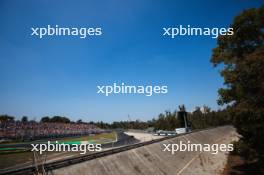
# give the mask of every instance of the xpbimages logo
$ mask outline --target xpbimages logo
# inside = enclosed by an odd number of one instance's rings
[[[166,86],[151,86],[153,85],[144,86],[140,85],[140,86],[129,85],[125,85],[125,83],[121,83],[119,86],[117,83],[113,83],[113,85],[109,85],[97,86],[97,93],[100,94],[105,94],[103,95],[108,96],[111,94],[143,94],[146,96],[151,96],[154,94],[167,94],[168,92],[168,87]]]
[[[58,141],[52,142],[48,141],[47,143],[31,144],[32,148],[31,151],[35,151],[40,153],[41,154],[46,151],[49,152],[70,152],[80,152],[80,154],[86,154],[87,152],[100,151],[102,150],[101,144],[73,144],[59,143]]]
[[[233,28],[219,28],[215,27],[213,28],[203,27],[205,28],[197,27],[193,27],[190,25],[185,26],[181,25],[180,25],[176,27],[169,27],[163,28],[163,36],[169,37],[170,38],[174,38],[177,36],[211,36],[212,38],[216,38],[220,35],[233,35],[234,33]]]
[[[230,152],[234,150],[234,148],[233,144],[207,144],[195,143],[191,143],[188,139],[187,143],[185,143],[182,141],[179,142],[181,143],[176,143],[162,144],[163,148],[162,152],[169,152],[172,154],[176,154],[174,153],[178,151],[183,152],[187,151],[190,152],[211,152],[211,154],[217,154],[219,151],[224,152],[228,151]]]
[[[57,25],[56,24],[53,28],[51,25],[47,25],[47,27],[31,27],[31,36],[36,36],[36,37],[41,39],[42,38],[45,36],[77,36],[82,39],[87,37],[90,36],[99,36],[103,34],[102,32],[102,28],[100,27],[95,27],[97,28],[91,27],[88,28],[84,27],[80,28],[74,27],[60,27]]]

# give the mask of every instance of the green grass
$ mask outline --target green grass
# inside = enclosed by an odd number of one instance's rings
[[[5,148],[0,151],[0,169],[1,169],[23,163],[28,162],[32,162],[33,160],[33,154],[31,151],[27,151],[18,149],[19,150],[13,148],[9,149],[10,148]],[[110,132],[112,133],[106,133],[98,134],[87,136],[78,137],[68,138],[64,138],[58,139],[59,142],[84,141],[91,141],[94,143],[98,143],[103,144],[103,143],[116,140],[116,133],[114,132]],[[48,157],[57,153],[59,152],[48,152]],[[69,154],[75,154],[77,155],[79,153],[69,152]],[[2,151],[2,155],[1,153]]]
[[[0,155],[0,169],[5,168],[11,166],[15,166],[13,165],[24,163],[30,161],[34,160],[33,159],[33,153],[31,152],[19,152],[19,153],[3,154]]]
[[[114,132],[110,132],[112,133],[105,133],[92,135],[88,136],[77,137],[69,138],[65,138],[59,139],[56,141],[89,141],[93,140],[92,141],[105,139],[114,140],[116,139],[116,133]]]

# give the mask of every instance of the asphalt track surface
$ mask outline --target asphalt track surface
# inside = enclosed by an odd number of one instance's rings
[[[116,131],[117,135],[117,141],[112,143],[103,144],[102,147],[103,148],[119,147],[127,145],[136,144],[134,143],[139,143],[140,141],[136,139],[132,136],[130,136],[126,134],[122,131]]]
[[[117,142],[115,142],[114,144],[110,143],[101,145],[104,147],[102,148],[106,148],[113,147],[111,146],[117,147],[125,145],[132,144],[139,142],[139,141],[130,136],[126,135],[122,130],[118,130],[114,131],[117,133]],[[44,139],[46,140],[38,140],[29,142],[19,143],[4,144],[0,144],[0,148],[7,148],[5,147],[12,148],[32,148],[31,144],[38,144],[49,141],[47,140],[49,139]],[[56,141],[56,139],[52,138],[54,139],[48,140],[51,141]],[[62,138],[57,138],[60,139]]]
[[[104,150],[106,150],[118,147],[126,146],[135,144],[141,142],[132,136],[130,136],[126,134],[121,130],[116,130],[117,137],[117,141],[115,142],[104,144],[102,144],[103,151]],[[53,157],[52,155],[50,158],[51,160],[48,159],[47,162],[51,162],[59,160],[63,160],[65,158],[74,157],[79,156],[79,153],[73,152],[65,152],[61,153],[55,153]],[[4,144],[0,146],[1,147],[5,147],[8,145],[9,148],[25,148],[29,149],[32,148],[31,144],[34,143],[34,144],[38,143],[42,143],[45,141],[41,140],[43,141],[36,141],[24,143],[12,144]],[[0,168],[0,174],[5,174],[5,172],[10,172],[10,171],[26,167],[28,167],[32,166],[32,162],[26,162],[21,164],[20,164],[10,167],[2,169],[2,171]]]
[[[139,142],[139,140],[137,140],[132,136],[130,136],[124,133],[124,131],[120,130],[115,130],[115,131],[117,134],[117,141],[112,143],[103,144],[102,147],[103,148],[118,147],[131,144],[134,144]],[[20,143],[4,144],[0,144],[0,148],[7,148],[5,147],[12,148],[32,148],[31,144],[45,143],[49,140],[38,140],[36,141]],[[52,139],[49,141],[56,141],[56,139]]]

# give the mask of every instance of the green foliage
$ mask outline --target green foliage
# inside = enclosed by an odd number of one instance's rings
[[[112,129],[116,129],[120,128],[125,129],[147,129],[149,126],[147,122],[142,122],[144,121],[135,120],[137,121],[122,121],[118,122],[116,121],[110,124],[101,122],[96,123],[96,126],[103,128]]]
[[[42,117],[40,121],[42,122],[46,122],[61,123],[70,123],[71,122],[70,119],[66,118],[68,117],[55,116],[51,118],[47,116],[43,117]]]
[[[41,122],[50,122],[50,118],[47,116],[43,117],[42,117],[40,121]]]
[[[175,130],[175,128],[179,128],[180,126],[180,122],[177,118],[177,112],[175,111],[176,112],[165,111],[165,113],[164,114],[160,114],[154,125],[155,130]]]
[[[231,105],[230,112],[234,117],[236,127],[238,131],[243,137],[238,145],[241,147],[241,153],[247,158],[258,160],[259,164],[259,171],[264,174],[264,152],[263,150],[264,144],[264,70],[264,5],[260,9],[250,9],[243,12],[235,18],[231,27],[234,28],[234,36],[220,36],[218,39],[218,45],[213,51],[211,61],[215,66],[224,64],[224,69],[220,72],[224,79],[226,87],[219,90],[219,104],[227,104]]]
[[[82,124],[84,122],[80,119],[79,119],[75,122],[78,124]]]
[[[207,106],[203,106],[202,108],[198,107],[192,112],[187,113],[187,126],[192,128],[193,129],[201,129],[218,126],[231,124],[233,120],[232,116],[227,112],[229,108],[225,109],[226,110],[211,111],[211,109]],[[153,120],[155,121],[154,126],[155,126],[155,130],[171,130],[169,131],[175,130],[175,128],[185,127],[184,123],[179,115],[180,113],[179,112],[184,112],[185,111],[185,107],[180,105],[179,109],[178,113],[177,111],[173,112],[166,111],[164,114],[160,114],[157,120]]]
[[[224,125],[231,124],[233,120],[232,116],[229,114],[228,109],[228,108],[224,110],[212,111],[211,110],[209,107],[205,106],[203,106],[203,111],[200,107],[196,107],[196,108],[193,112],[188,114],[188,119],[193,129],[201,129],[206,128],[219,126]]]
[[[23,122],[28,122],[28,117],[27,116],[23,116],[21,120]]]
[[[0,120],[1,122],[14,121],[14,117],[13,116],[5,115],[0,115]]]
[[[95,123],[96,126],[100,128],[109,129],[115,129],[119,128],[126,129],[142,129],[154,128],[154,130],[159,130],[174,131],[175,129],[176,128],[185,127],[183,119],[179,116],[179,112],[186,112],[185,109],[184,105],[180,106],[179,107],[179,111],[169,112],[171,111],[165,111],[164,113],[160,113],[158,117],[146,122],[137,120],[135,121],[122,121],[118,122],[116,121],[110,124],[102,122],[103,121]],[[195,111],[191,113],[187,113],[187,123],[188,127],[192,127],[194,129],[201,129],[223,125],[231,124],[233,119],[226,110],[211,111],[210,107],[204,106],[202,111],[200,107],[196,107]]]

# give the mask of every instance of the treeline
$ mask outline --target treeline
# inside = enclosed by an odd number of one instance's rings
[[[165,111],[164,113],[160,113],[158,117],[151,120],[145,122],[143,121],[138,120],[134,121],[122,121],[118,122],[116,121],[110,124],[108,123],[103,122],[99,122],[95,123],[98,127],[106,129],[115,129],[119,128],[126,129],[146,129],[151,128],[154,130],[166,130],[170,131],[175,130],[175,128],[185,127],[184,126],[184,122],[179,116],[178,112],[182,110],[186,112],[185,109],[184,105],[182,105],[180,110],[171,112],[169,111]],[[187,112],[187,126],[192,128],[193,129],[200,129],[219,126],[223,125],[232,124],[233,119],[229,113],[227,112],[228,108],[224,110],[216,110],[218,111],[211,110],[208,106],[204,106],[202,107],[196,107],[194,111],[192,112]]]
[[[45,116],[40,119],[40,122],[44,122],[57,123],[75,123],[79,124],[82,123],[86,123],[87,125],[87,122],[84,122],[80,119],[76,121],[72,121],[68,118],[64,116],[52,116],[54,117]],[[29,120],[27,116],[24,116],[20,119],[22,120],[16,120],[14,116],[6,115],[6,114],[4,115],[0,115],[0,122],[12,122],[16,121],[25,122],[38,122],[34,120]],[[93,123],[95,122],[89,122],[89,124]]]
[[[218,110],[216,111],[212,110],[207,106],[200,107],[196,107],[193,112],[186,112],[184,106],[183,104],[180,109],[172,112],[168,111],[161,113],[158,117],[148,121],[142,121],[138,120],[132,121],[115,121],[111,123],[107,123],[102,121],[98,122],[94,122],[92,121],[88,122],[84,122],[80,119],[76,121],[72,121],[68,118],[63,116],[56,116],[50,117],[46,116],[41,118],[39,122],[65,123],[75,123],[79,124],[82,123],[86,123],[93,124],[100,128],[105,129],[137,129],[144,130],[148,129],[157,130],[166,130],[171,131],[176,129],[174,128],[184,127],[183,120],[178,116],[178,112],[182,110],[187,113],[187,126],[193,129],[199,129],[218,126],[222,125],[231,124],[233,119],[228,112],[227,113],[228,108],[224,110]],[[15,121],[15,118],[12,116],[4,115],[0,115],[0,121]],[[29,121],[27,116],[23,116],[20,121],[23,122],[27,122]],[[32,122],[37,122],[33,120],[29,120]]]
[[[70,119],[66,117],[56,116],[49,118],[51,117],[45,116],[47,117],[42,117],[40,121],[41,122],[46,122],[61,123],[71,123]]]
[[[152,126],[152,121],[148,121],[146,122],[138,120],[134,121],[115,121],[111,123],[107,123],[103,122],[104,121],[94,123],[97,127],[105,129],[139,129],[143,130],[148,128]]]
[[[226,109],[220,110],[215,111],[206,106],[201,107],[203,108],[197,107],[195,109],[192,113],[188,113],[188,121],[190,121],[191,127],[194,129],[201,129],[205,128],[214,127],[218,126],[231,124],[233,123],[233,119],[232,115],[228,112],[229,108],[228,106]]]

